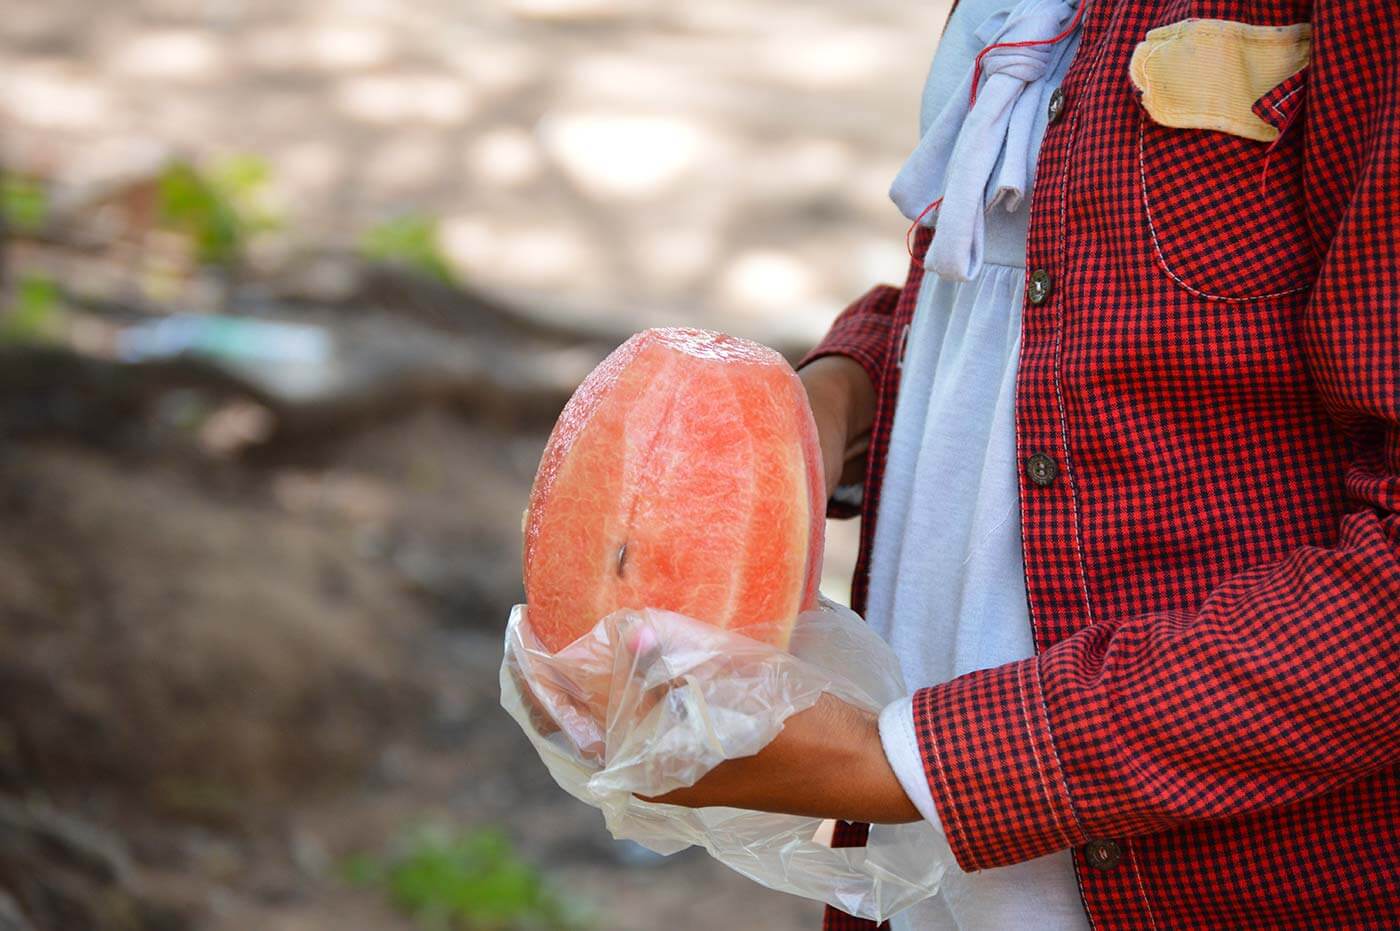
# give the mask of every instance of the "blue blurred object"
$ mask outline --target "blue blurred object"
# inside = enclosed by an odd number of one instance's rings
[[[311,325],[216,315],[175,315],[129,327],[117,336],[117,356],[125,362],[139,362],[187,355],[229,361],[314,365],[326,363],[332,356],[332,338],[323,328]]]

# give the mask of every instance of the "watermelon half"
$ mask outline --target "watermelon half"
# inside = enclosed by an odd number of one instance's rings
[[[640,332],[616,350],[589,375],[568,402],[551,434],[536,476],[525,521],[524,574],[529,625],[543,646],[557,653],[617,609],[651,608],[674,611],[784,648],[799,611],[815,606],[824,538],[824,481],[816,430],[805,391],[793,370],[777,352],[748,340],[690,328],[662,328]]]

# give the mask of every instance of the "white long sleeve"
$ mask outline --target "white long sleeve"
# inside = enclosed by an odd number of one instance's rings
[[[940,832],[944,833],[925,773],[917,742],[912,707],[912,696],[891,703],[883,709],[878,722],[880,737],[887,760],[908,797],[924,818]]]

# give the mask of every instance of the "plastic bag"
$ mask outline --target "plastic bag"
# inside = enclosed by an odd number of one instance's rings
[[[601,810],[610,833],[666,855],[697,844],[731,868],[768,887],[825,902],[857,916],[879,921],[934,894],[955,860],[943,836],[925,822],[873,826],[866,848],[831,848],[818,839],[820,819],[723,808],[694,809],[646,802],[636,796],[654,796],[692,784],[723,760],[754,754],[777,735],[785,718],[814,704],[823,691],[874,713],[906,693],[895,658],[888,646],[848,609],[823,599],[819,608],[799,616],[788,651],[669,612],[649,610],[615,612],[558,654],[551,654],[533,639],[524,605],[514,607],[507,628],[501,676],[502,705],[521,726],[558,784],[573,796]]]

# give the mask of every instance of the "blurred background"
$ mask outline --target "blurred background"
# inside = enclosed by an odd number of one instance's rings
[[[598,816],[561,793],[496,701],[501,629],[520,592],[520,516],[545,436],[577,380],[632,331],[666,322],[714,327],[771,344],[796,360],[843,305],[876,282],[903,279],[904,227],[885,190],[916,135],[918,92],[946,12],[947,0],[709,0],[691,5],[632,0],[9,0],[0,19],[0,191],[0,931],[406,929],[816,927],[818,906],[764,890],[693,851],[663,861],[608,837]],[[833,527],[825,590],[844,599],[855,528]]]

